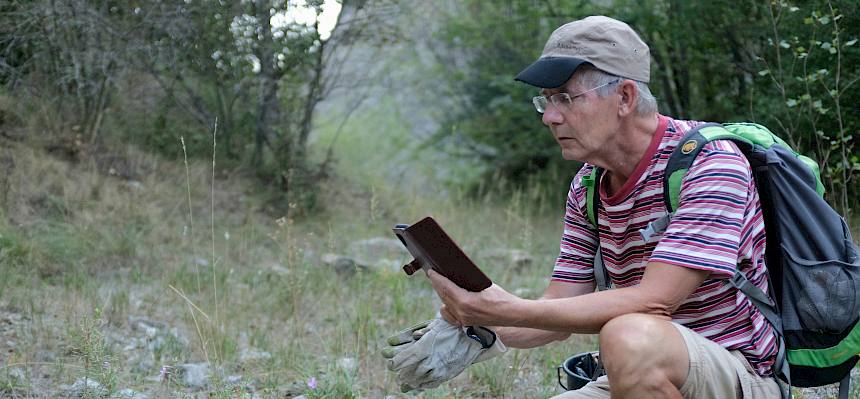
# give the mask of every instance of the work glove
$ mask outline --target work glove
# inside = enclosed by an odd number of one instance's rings
[[[415,324],[415,325],[399,331],[395,334],[387,338],[386,342],[388,346],[382,351],[383,357],[390,359],[407,348],[413,343],[417,341],[430,329],[430,324],[435,320],[427,320]]]
[[[430,389],[454,378],[471,365],[497,356],[508,350],[492,330],[482,327],[459,327],[451,324],[440,317],[425,325],[421,323],[399,332],[388,340],[390,347],[383,351],[383,356],[388,359],[388,368],[397,373],[397,379],[403,391]]]

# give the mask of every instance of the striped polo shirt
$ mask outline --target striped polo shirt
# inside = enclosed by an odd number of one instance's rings
[[[647,151],[626,183],[609,197],[602,180],[599,187],[601,203],[597,213],[601,253],[610,278],[616,289],[638,285],[649,260],[712,272],[710,276],[682,303],[672,316],[672,320],[729,349],[741,351],[761,376],[770,376],[777,349],[774,329],[745,296],[727,282],[737,268],[754,284],[767,293],[768,287],[765,259],[765,234],[762,210],[748,162],[737,147],[729,141],[713,141],[704,147],[683,179],[678,208],[667,229],[651,243],[644,242],[639,232],[650,222],[668,213],[663,198],[663,176],[670,155],[687,131],[702,122],[676,120],[659,115],[659,124]],[[581,185],[581,178],[591,173],[593,166],[585,164],[572,182],[567,202],[559,254],[552,276],[555,281],[579,283],[594,282],[593,261],[598,237],[587,217],[585,187]]]

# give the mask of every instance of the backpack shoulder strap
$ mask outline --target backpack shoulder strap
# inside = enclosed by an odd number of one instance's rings
[[[681,140],[671,155],[667,164],[664,176],[664,202],[669,213],[674,213],[678,206],[681,186],[683,178],[702,149],[706,144],[714,140],[727,139],[737,142],[752,145],[750,140],[727,129],[723,125],[715,123],[706,123],[697,126],[689,131]]]
[[[601,168],[595,166],[591,173],[582,177],[581,184],[586,187],[586,210],[587,216],[597,236],[597,240],[595,254],[593,264],[596,286],[601,291],[611,288],[608,273],[603,263],[602,254],[600,250],[600,246],[599,229],[597,221],[597,211],[600,201],[598,185],[603,172]]]
[[[585,186],[587,191],[586,196],[586,208],[587,216],[592,226],[597,230],[597,223],[596,219],[597,211],[600,202],[599,193],[597,186],[603,171],[601,168],[594,166],[591,173],[582,177],[581,182],[582,186]]]
[[[663,184],[663,197],[665,206],[667,210],[667,214],[648,223],[646,227],[639,231],[646,244],[658,240],[657,235],[667,228],[672,217],[679,204],[680,189],[683,178],[704,145],[720,136],[727,135],[727,139],[735,137],[718,123],[706,123],[698,126],[690,130],[681,140],[670,156],[664,173]]]

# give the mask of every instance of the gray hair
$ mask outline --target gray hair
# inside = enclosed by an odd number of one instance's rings
[[[597,94],[602,97],[609,95],[613,89],[609,83],[621,78],[615,75],[609,74],[589,65],[583,65],[578,70],[575,75],[577,82],[584,87],[593,87],[604,86],[596,90]],[[657,102],[650,90],[647,83],[635,80],[639,95],[635,111],[640,116],[658,112]]]

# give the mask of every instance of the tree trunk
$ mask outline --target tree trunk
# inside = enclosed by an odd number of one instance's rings
[[[313,113],[317,104],[322,98],[322,78],[324,66],[324,53],[327,41],[319,40],[320,44],[314,61],[312,78],[309,83],[308,92],[305,103],[304,112],[300,126],[299,139],[297,143],[296,151],[303,155],[306,149],[307,141],[312,128]],[[318,21],[313,27],[318,31]]]
[[[258,169],[262,164],[262,149],[271,129],[271,120],[277,119],[276,97],[278,86],[278,80],[276,76],[274,60],[274,41],[272,35],[270,21],[270,8],[267,0],[256,0],[254,4],[255,13],[261,29],[259,42],[255,54],[260,61],[259,84],[258,111],[255,127],[255,141],[254,164]]]

